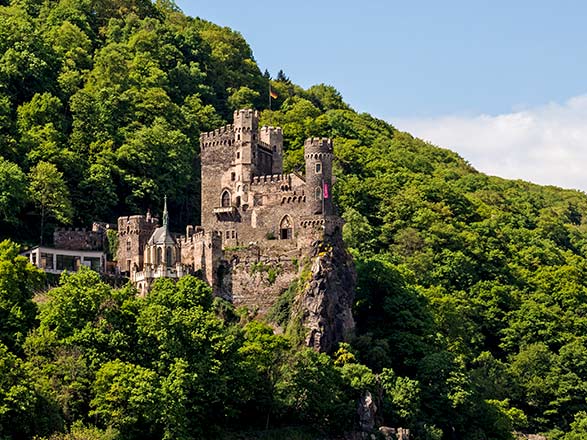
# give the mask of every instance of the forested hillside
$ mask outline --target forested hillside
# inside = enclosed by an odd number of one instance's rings
[[[249,46],[238,32],[183,14],[171,1],[125,0],[0,0],[0,237],[12,240],[0,243],[0,438],[91,439],[331,438],[356,428],[356,404],[366,390],[377,400],[379,425],[409,427],[416,439],[509,439],[514,431],[547,432],[550,439],[573,440],[587,438],[587,217],[587,197],[584,193],[485,176],[453,152],[427,144],[371,116],[353,111],[334,88],[320,84],[304,91],[280,71],[274,79],[260,71]],[[359,279],[354,309],[357,335],[329,356],[298,347],[287,335],[275,335],[268,324],[212,296],[209,288],[194,278],[159,283],[147,299],[137,298],[132,288],[113,289],[88,270],[63,277],[59,287],[46,291],[43,275],[18,256],[18,245],[50,240],[52,227],[62,224],[85,226],[95,220],[114,222],[117,215],[158,211],[166,194],[174,227],[199,221],[199,133],[229,122],[233,110],[246,107],[262,109],[262,123],[284,127],[287,170],[297,170],[303,163],[302,141],[309,136],[332,136],[337,160],[334,195],[345,221],[344,238],[354,256]],[[267,111],[269,84],[279,95]]]

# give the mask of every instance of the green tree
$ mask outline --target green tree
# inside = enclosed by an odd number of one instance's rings
[[[29,193],[32,200],[40,211],[41,222],[40,227],[40,243],[43,243],[44,228],[46,217],[50,216],[63,223],[70,223],[72,214],[72,208],[69,196],[69,191],[63,179],[63,175],[53,164],[45,162],[39,162],[36,166],[32,168],[29,174]]]
[[[341,431],[348,427],[354,410],[354,403],[348,400],[344,392],[342,379],[340,374],[329,357],[322,353],[317,353],[311,349],[303,349],[293,354],[291,361],[285,364],[282,368],[281,378],[277,384],[277,396],[289,412],[289,416],[317,428],[335,431]]]
[[[4,344],[0,343],[0,436],[7,439],[18,438],[30,438],[34,431],[35,407],[37,403],[37,397],[32,382],[28,376],[21,360],[11,353]]]
[[[91,403],[92,409],[89,415],[97,418],[104,427],[111,428],[118,430],[122,439],[160,438],[160,426],[158,422],[161,410],[160,405],[161,400],[159,382],[156,372],[133,364],[116,360],[104,364],[97,373],[93,389],[94,397]]]
[[[8,161],[0,156],[0,220],[10,224],[14,224],[18,222],[18,216],[21,209],[27,201],[26,184],[26,177],[18,165]]]
[[[0,342],[13,351],[20,352],[21,346],[29,330],[35,326],[37,308],[32,300],[35,290],[40,288],[43,278],[43,273],[32,265],[25,257],[19,255],[19,248],[15,243],[5,240],[0,243]]]

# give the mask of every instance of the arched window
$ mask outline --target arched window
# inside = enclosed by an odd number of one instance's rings
[[[282,219],[280,223],[280,239],[291,239],[292,237],[292,222],[288,214],[282,218]]]
[[[126,250],[129,251],[131,250],[131,239],[129,239],[131,238],[127,239],[126,246]]]
[[[315,192],[315,200],[321,200],[322,198],[322,191],[320,187],[316,187]]]
[[[166,250],[166,266],[172,266],[173,263],[172,258],[172,249],[171,247],[167,247]]]
[[[157,253],[156,263],[157,265],[161,265],[162,263],[162,249],[159,247],[158,246],[156,254]]]
[[[224,207],[229,207],[231,204],[231,199],[230,192],[227,190],[226,190],[222,193],[221,200],[221,206]]]

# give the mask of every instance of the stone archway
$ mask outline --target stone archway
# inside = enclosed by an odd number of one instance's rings
[[[293,223],[289,215],[285,215],[282,219],[279,226],[279,238],[282,239],[292,239],[293,237]]]

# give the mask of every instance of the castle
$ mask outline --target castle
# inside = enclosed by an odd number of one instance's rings
[[[197,273],[213,287],[214,293],[240,305],[246,305],[265,314],[282,292],[298,278],[304,263],[314,268],[317,256],[316,244],[330,240],[342,248],[341,231],[342,221],[335,211],[331,195],[333,151],[332,140],[325,138],[311,138],[304,143],[305,176],[295,173],[283,174],[283,135],[280,127],[259,127],[259,112],[251,110],[234,111],[234,123],[200,136],[201,162],[201,226],[187,226],[184,235],[176,236],[169,231],[167,205],[163,213],[162,225],[149,214],[118,218],[118,241],[117,262],[119,270],[128,276],[142,294],[146,294],[155,280],[161,277],[178,278],[188,273]],[[351,327],[350,304],[345,304],[345,319]],[[353,266],[349,258],[342,258],[344,266]],[[351,275],[348,287],[351,291],[354,280]]]

